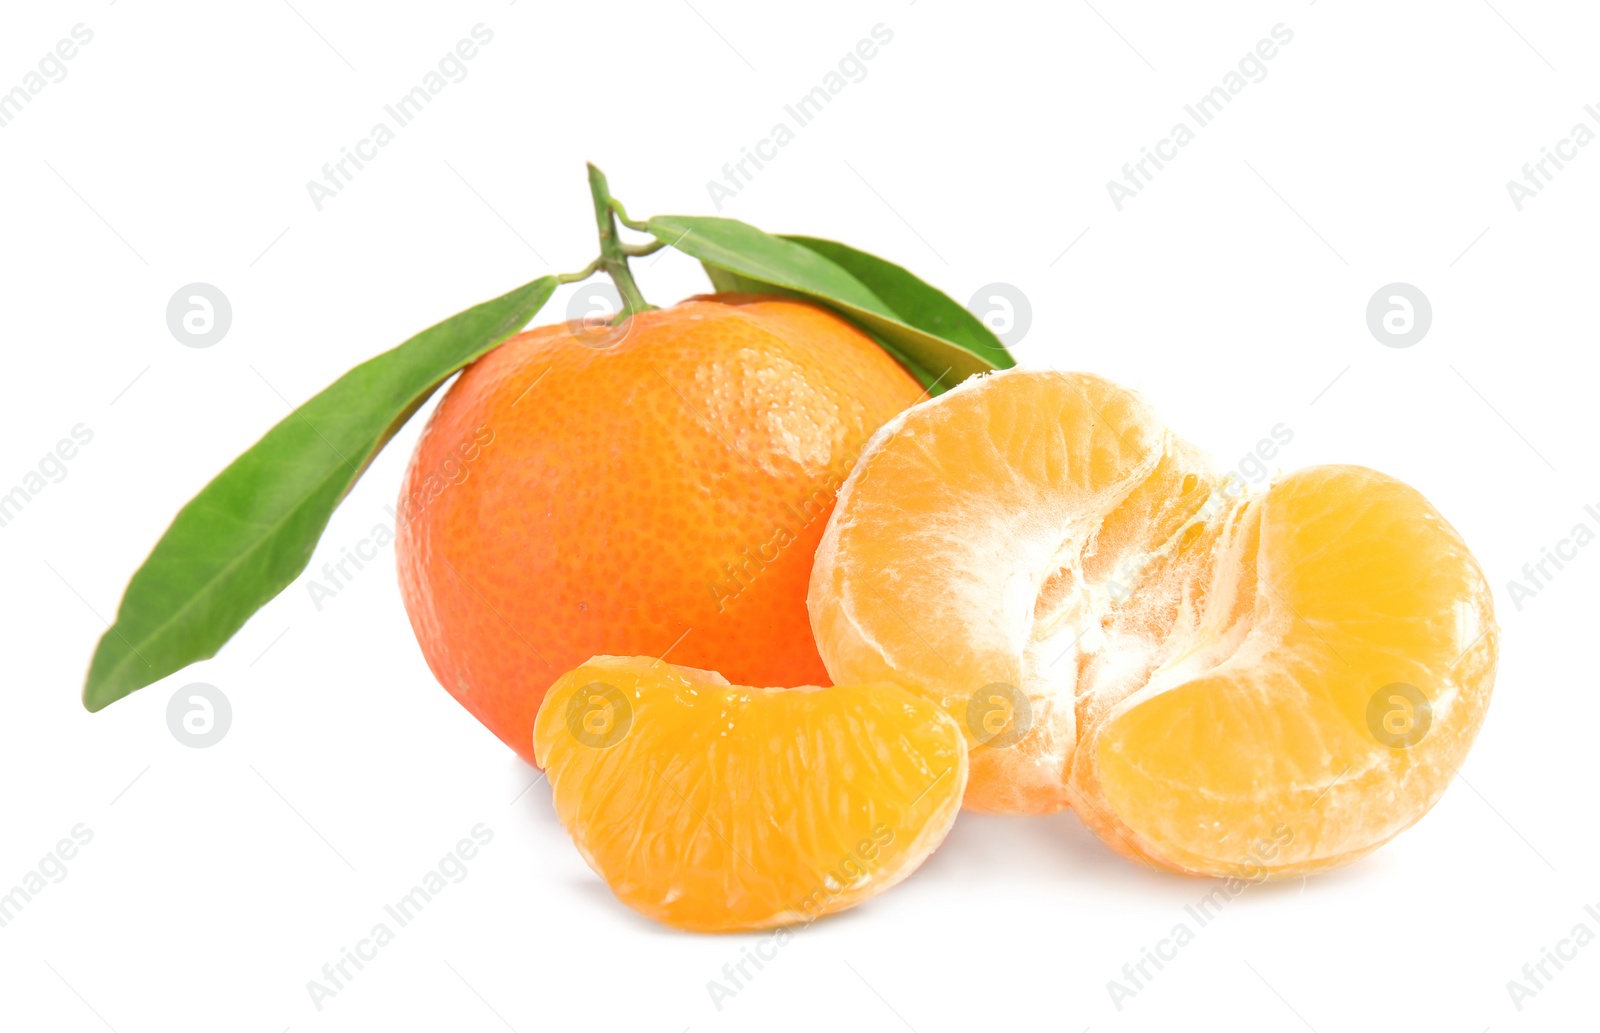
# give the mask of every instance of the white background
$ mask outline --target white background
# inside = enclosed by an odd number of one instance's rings
[[[0,491],[11,489],[78,423],[94,438],[0,535],[0,623],[6,676],[0,715],[0,890],[23,878],[79,822],[94,838],[0,934],[0,1027],[57,1030],[855,1030],[1570,1030],[1600,1005],[1600,943],[1588,946],[1518,1012],[1505,985],[1600,905],[1593,763],[1600,713],[1593,662],[1600,547],[1590,546],[1519,610],[1506,585],[1600,504],[1594,449],[1597,146],[1588,147],[1518,212],[1505,187],[1600,102],[1593,8],[1535,0],[1195,4],[825,3],[775,8],[717,0],[644,4],[151,3],[7,4],[0,30],[0,89],[10,89],[80,22],[95,38],[0,134],[4,348]],[[91,716],[78,703],[83,671],[128,578],[181,504],[259,434],[346,369],[442,317],[545,272],[581,268],[596,250],[582,161],[595,159],[634,214],[714,212],[707,187],[880,22],[893,42],[722,211],[769,229],[834,237],[906,264],[962,301],[995,280],[1020,286],[1034,307],[1022,363],[1095,371],[1141,389],[1180,432],[1232,466],[1279,422],[1295,435],[1276,464],[1367,463],[1414,483],[1457,525],[1491,577],[1504,633],[1497,696],[1462,776],[1426,820],[1374,855],[1338,873],[1248,890],[1118,1011],[1105,986],[1213,888],[1114,857],[1067,814],[1039,821],[965,816],[919,874],[887,895],[806,929],[719,1011],[705,986],[758,937],[684,935],[638,918],[613,900],[557,826],[542,782],[435,685],[414,642],[386,555],[318,613],[299,581],[249,623],[219,656]],[[455,883],[318,1012],[305,988],[478,822],[495,836]],[[453,85],[319,213],[305,189],[479,22],[495,36]],[[1267,70],[1119,213],[1105,189],[1280,22],[1295,34]],[[380,457],[333,519],[312,569],[385,519],[421,418]],[[220,286],[234,306],[230,334],[209,350],[177,344],[163,315],[174,290],[197,280]],[[1414,348],[1383,347],[1365,326],[1367,299],[1394,280],[1417,285],[1433,303],[1433,327]],[[233,727],[217,746],[192,750],[168,732],[167,700],[190,681],[212,682],[232,700]],[[672,254],[635,264],[646,295],[659,304],[706,288],[695,263]]]

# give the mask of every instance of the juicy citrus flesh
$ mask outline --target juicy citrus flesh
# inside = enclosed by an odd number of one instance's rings
[[[1488,585],[1461,538],[1417,491],[1391,477],[1357,466],[1322,466],[1296,472],[1232,511],[1211,568],[1209,612],[1172,639],[1162,665],[1144,686],[1121,698],[1098,701],[1103,713],[1080,742],[1070,777],[1086,821],[1123,851],[1180,870],[1244,877],[1308,873],[1348,862],[1376,848],[1420,819],[1443,794],[1481,726],[1491,693],[1498,640]]]
[[[545,326],[513,338],[466,369],[438,404],[410,462],[399,506],[397,551],[403,598],[424,655],[439,682],[501,739],[531,762],[533,720],[546,689],[561,674],[596,654],[663,655],[752,684],[793,685],[828,681],[810,632],[805,603],[811,560],[839,486],[871,432],[922,394],[918,383],[871,339],[833,314],[807,304],[745,295],[718,295],[636,315],[620,329]]]
[[[1072,808],[1116,849],[1162,867],[1203,874],[1267,876],[1329,868],[1375,848],[1420,818],[1441,795],[1482,723],[1492,685],[1498,637],[1487,583],[1460,536],[1418,492],[1382,473],[1351,466],[1316,467],[1282,478],[1258,496],[1213,473],[1202,455],[1166,430],[1138,395],[1088,375],[1011,371],[982,377],[894,419],[872,441],[844,489],[817,556],[809,603],[822,657],[835,680],[883,679],[925,692],[963,722],[972,752],[967,806],[1021,814]]]
[[[767,689],[733,685],[718,674],[642,657],[596,657],[558,679],[545,697],[533,731],[534,752],[548,773],[557,814],[588,863],[628,907],[671,926],[698,931],[729,931],[801,924],[857,904],[907,877],[944,838],[959,811],[967,774],[967,747],[956,723],[924,697],[893,684]]]
[[[867,448],[848,482],[818,551],[810,591],[812,622],[824,661],[835,680],[891,680],[932,694],[964,725],[970,738],[996,744],[973,754],[967,804],[980,810],[1045,814],[1068,806],[1065,768],[1077,741],[1075,697],[1082,657],[1105,656],[1124,666],[1139,653],[1098,620],[1139,575],[1138,563],[1175,548],[1174,534],[1203,503],[1212,481],[1196,454],[1166,432],[1140,398],[1099,379],[1023,372],[978,378],[889,422]]]

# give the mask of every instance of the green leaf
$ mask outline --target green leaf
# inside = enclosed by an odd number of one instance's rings
[[[746,293],[761,293],[774,292],[771,286],[760,281],[746,277],[715,265],[702,262],[702,266],[717,292]],[[787,296],[803,297],[792,292],[793,291],[774,291]]]
[[[797,235],[783,235],[786,239],[811,249],[847,271],[886,303],[905,322],[916,328],[954,342],[987,359],[996,368],[1010,368],[1016,362],[998,338],[977,316],[950,297],[898,265],[835,241]]]
[[[353,369],[283,420],[234,461],[183,508],[128,585],[114,623],[97,645],[84,688],[84,706],[93,712],[190,664],[213,656],[258,609],[289,585],[304,569],[336,506],[389,439],[446,379],[523,328],[551,296],[559,280],[549,275],[453,316]]]
[[[702,266],[716,291],[721,292],[764,294],[772,294],[809,300],[808,296],[789,290],[774,287],[767,283],[746,277],[714,265],[702,262]],[[868,334],[881,347],[899,362],[931,395],[940,393],[952,386],[947,376],[942,383],[938,372],[929,370],[870,330],[863,328],[863,332]]]
[[[834,242],[776,236],[736,220],[715,217],[660,216],[632,225],[703,262],[718,289],[781,290],[825,304],[866,330],[936,395],[974,374],[1016,364],[1004,347],[973,317],[957,317],[958,304],[897,265]]]

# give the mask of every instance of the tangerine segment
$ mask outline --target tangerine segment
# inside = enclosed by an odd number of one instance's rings
[[[1358,466],[1326,466],[1300,471],[1273,485],[1264,497],[1235,506],[1214,549],[1207,613],[1165,643],[1166,658],[1144,686],[1105,706],[1079,743],[1071,776],[1086,821],[1121,850],[1168,867],[1218,876],[1301,874],[1342,864],[1376,848],[1418,820],[1440,797],[1480,728],[1492,688],[1498,637],[1488,584],[1460,536],[1419,492],[1390,477]]]
[[[965,744],[956,723],[927,699],[892,684],[767,689],[732,685],[718,673],[667,664],[650,657],[595,657],[555,681],[538,711],[532,736],[537,762],[547,770],[557,814],[588,863],[628,907],[671,926],[698,931],[747,930],[801,923],[856,905],[907,877],[943,839],[957,815],[968,772]]]
[[[1076,694],[1093,657],[1115,657],[1095,674],[1106,683],[1138,679],[1149,666],[1150,641],[1175,619],[1183,601],[1182,580],[1166,579],[1181,590],[1134,599],[1130,590],[1152,564],[1172,563],[1193,520],[1217,483],[1200,454],[1169,433],[1139,396],[1094,375],[1012,370],[976,378],[893,419],[871,440],[841,492],[813,564],[808,605],[820,654],[834,682],[891,681],[931,696],[963,725],[973,749],[966,804],[979,810],[1045,814],[1068,806],[1067,767],[1077,739]],[[1115,611],[1131,614],[1126,627],[1112,627],[1106,618]]]

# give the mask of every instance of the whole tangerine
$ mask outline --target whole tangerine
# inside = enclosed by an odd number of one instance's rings
[[[402,598],[424,655],[438,681],[489,729],[531,763],[533,721],[547,689],[560,675],[597,655],[670,656],[678,664],[719,671],[737,685],[830,685],[813,638],[805,603],[812,560],[840,486],[871,434],[922,395],[918,382],[866,334],[819,306],[764,296],[720,294],[639,313],[620,326],[548,325],[516,336],[468,367],[442,398],[420,438],[405,477],[396,532]]]

